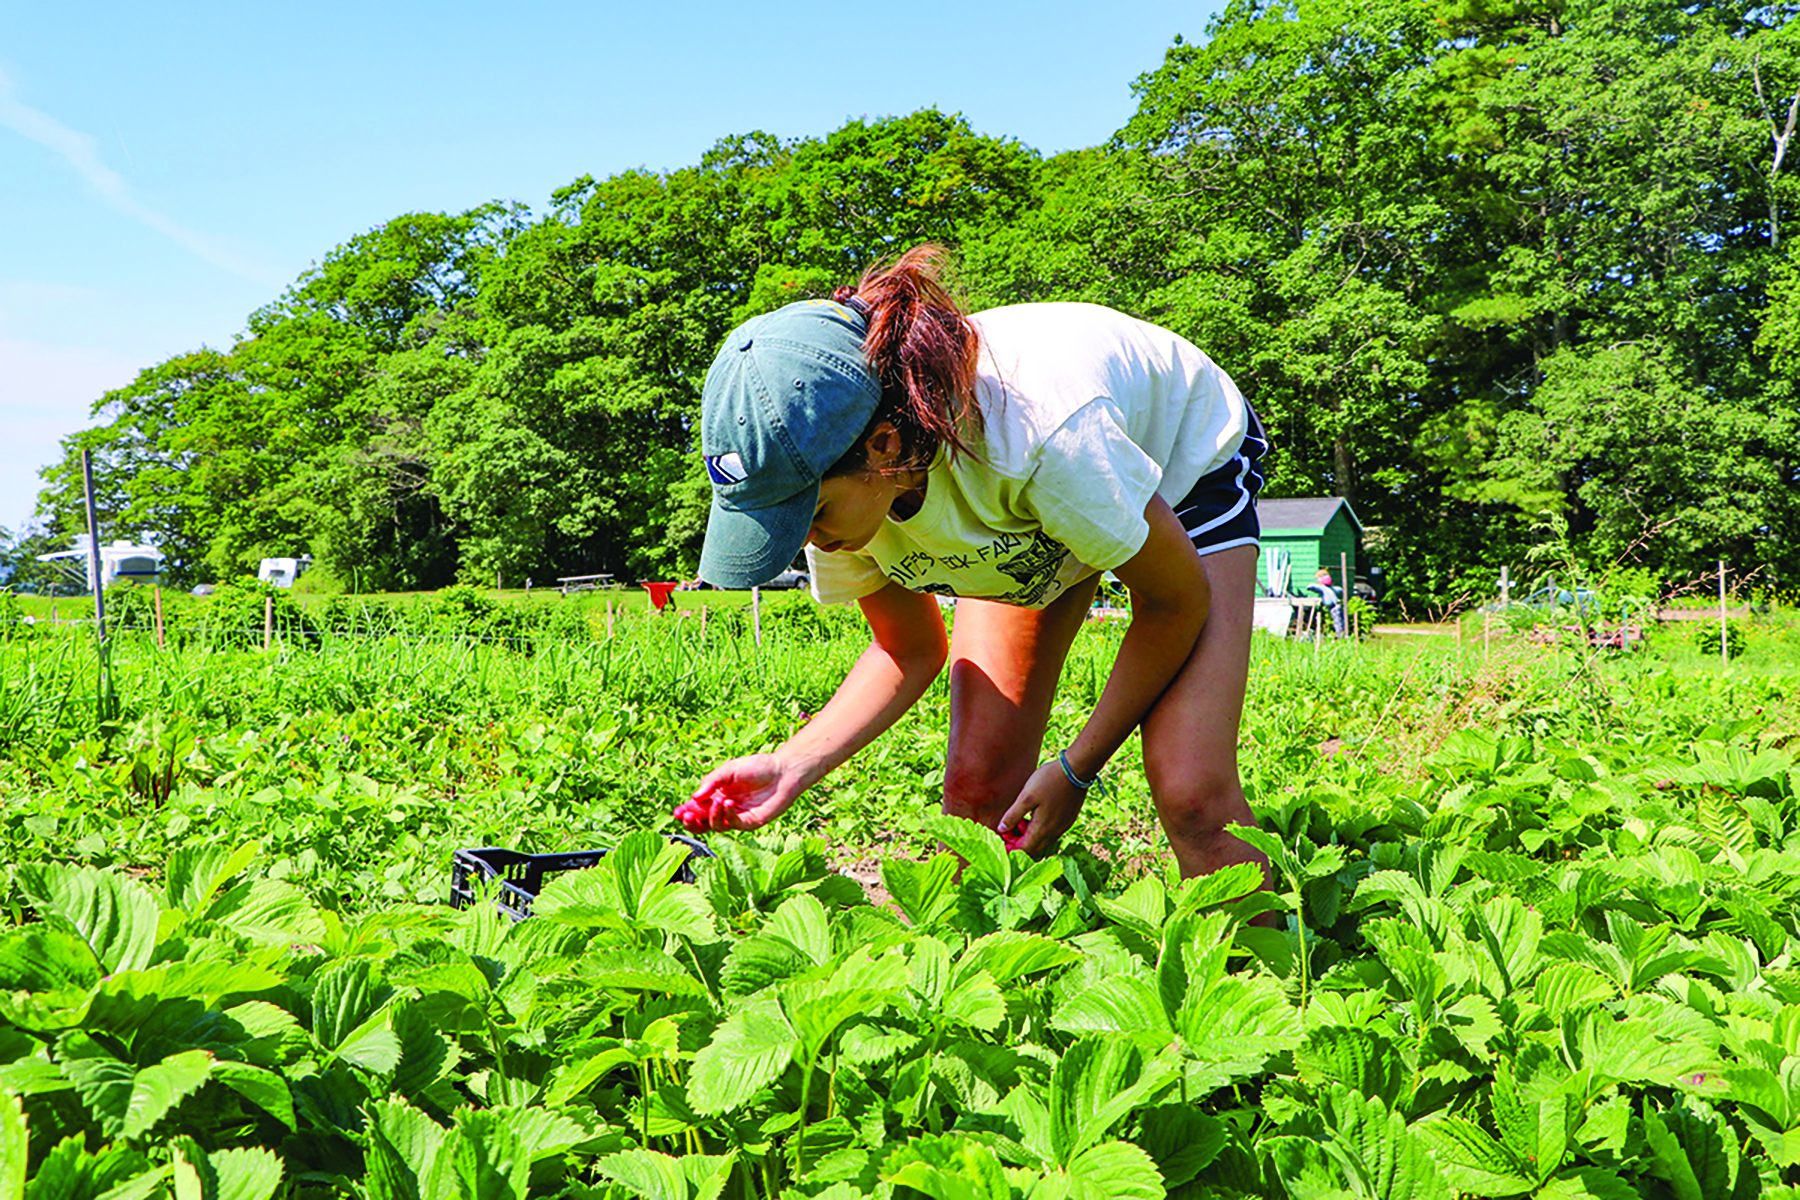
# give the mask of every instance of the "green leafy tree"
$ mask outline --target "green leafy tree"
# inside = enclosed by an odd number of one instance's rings
[[[454,309],[473,298],[478,266],[513,219],[511,211],[492,206],[455,217],[425,214],[402,217],[335,250],[274,303],[251,315],[248,330],[228,352],[206,349],[174,357],[103,397],[94,410],[110,423],[65,439],[63,461],[48,471],[41,506],[55,528],[68,533],[82,526],[81,449],[93,452],[97,510],[107,531],[156,536],[175,582],[252,573],[261,557],[311,551],[328,571],[371,586],[423,586],[446,581],[454,565],[435,499],[424,486],[430,463],[418,450],[423,411],[479,347],[460,337]]]
[[[0,586],[15,592],[40,592],[67,581],[54,564],[37,562],[38,556],[66,548],[66,544],[56,542],[44,527],[33,524],[15,533],[0,526]]]
[[[1485,239],[1499,247],[1484,277],[1451,312],[1456,322],[1495,352],[1457,407],[1429,431],[1458,495],[1565,513],[1590,558],[1608,559],[1631,551],[1661,570],[1686,573],[1722,554],[1739,561],[1791,561],[1790,540],[1767,535],[1794,526],[1799,439],[1787,384],[1756,346],[1778,261],[1779,212],[1791,182],[1781,176],[1781,140],[1770,150],[1769,88],[1800,85],[1785,8],[1683,8],[1660,0],[1570,5],[1549,25],[1515,23],[1508,36],[1514,69],[1497,75],[1470,94],[1488,164],[1505,201],[1488,206]]]

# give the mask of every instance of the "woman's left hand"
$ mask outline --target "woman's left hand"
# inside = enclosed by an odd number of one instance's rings
[[[1053,758],[1035,771],[999,823],[999,831],[1004,836],[1017,828],[1029,816],[1030,820],[1017,847],[1036,857],[1052,850],[1078,817],[1086,794],[1069,782],[1058,760]]]

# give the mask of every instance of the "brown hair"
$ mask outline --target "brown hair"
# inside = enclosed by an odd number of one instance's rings
[[[942,444],[952,456],[971,452],[969,437],[982,431],[983,419],[974,394],[980,344],[975,330],[941,281],[947,250],[930,242],[912,247],[890,263],[871,266],[854,287],[838,287],[831,297],[840,304],[855,298],[866,311],[869,327],[862,346],[881,384],[882,394],[874,416],[844,456],[825,473],[827,477],[857,473],[866,468],[866,439],[881,421],[894,423],[904,446],[902,469],[927,467]]]

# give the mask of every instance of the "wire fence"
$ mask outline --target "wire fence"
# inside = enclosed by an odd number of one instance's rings
[[[553,630],[291,628],[197,622],[165,623],[160,641],[154,629],[109,626],[104,647],[94,635],[93,617],[0,620],[0,746],[86,736],[160,709],[207,712],[229,721],[316,708],[344,711],[373,706],[409,705],[426,721],[443,714],[497,717],[522,706],[543,712],[612,702],[673,711],[785,697],[815,708],[825,700],[826,683],[842,676],[867,644],[867,629],[803,619],[765,619],[760,642],[738,622],[713,611],[706,619],[681,620],[640,614],[573,635]]]

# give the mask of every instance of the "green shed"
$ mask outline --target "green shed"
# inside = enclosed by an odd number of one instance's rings
[[[1347,500],[1341,497],[1262,499],[1257,504],[1263,551],[1258,565],[1259,581],[1265,594],[1300,595],[1311,584],[1320,565],[1330,570],[1335,586],[1343,587],[1342,564],[1347,554],[1352,576],[1366,572],[1367,565],[1362,554],[1362,526]],[[1270,588],[1270,570],[1273,565],[1279,582],[1284,561],[1286,566],[1285,588]]]

